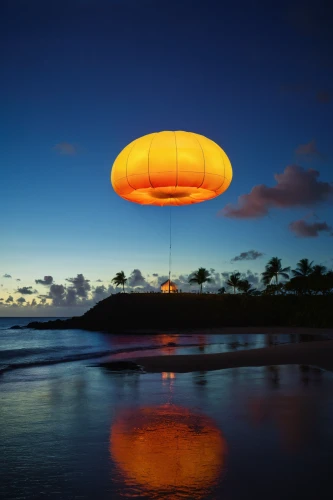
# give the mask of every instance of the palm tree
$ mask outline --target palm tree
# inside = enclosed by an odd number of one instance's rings
[[[312,267],[312,271],[308,278],[308,283],[310,292],[316,295],[321,292],[322,294],[327,288],[329,280],[328,276],[327,269],[324,265],[316,265]]]
[[[255,290],[255,289],[251,287],[251,285],[247,279],[243,279],[245,280],[240,280],[237,287],[240,292],[247,295],[251,295]]]
[[[116,284],[116,288],[117,287],[122,284],[123,290],[124,293],[124,288],[125,284],[127,281],[127,279],[124,272],[122,271],[120,272],[118,272],[114,278],[113,277],[112,282]]]
[[[293,276],[296,277],[306,277],[310,275],[313,271],[313,261],[309,262],[310,261],[306,258],[302,258],[297,264],[297,265],[296,269],[292,270]]]
[[[209,283],[213,281],[210,276],[210,272],[206,269],[204,268],[200,268],[195,272],[193,273],[191,278],[189,279],[189,283],[196,283],[201,286],[200,287],[200,293],[202,293],[202,284],[206,282],[208,282]]]
[[[312,269],[312,275],[317,277],[321,277],[326,273],[327,269],[324,265],[314,265]]]
[[[288,280],[289,276],[288,272],[290,271],[290,267],[282,268],[281,260],[277,257],[274,257],[269,260],[265,267],[265,270],[262,274],[263,278],[262,279],[265,285],[269,285],[273,278],[275,278],[275,281],[277,285],[278,283],[278,277],[280,276]]]
[[[232,288],[233,288],[233,292],[234,294],[236,293],[236,289],[238,288],[240,280],[240,273],[238,272],[234,272],[236,273],[231,274],[226,282],[226,285]]]

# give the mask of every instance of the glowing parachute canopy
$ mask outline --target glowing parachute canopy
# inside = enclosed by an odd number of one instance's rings
[[[201,202],[214,198],[226,191],[232,181],[232,169],[230,161],[221,147],[211,140],[202,135],[183,131],[165,131],[146,135],[133,141],[122,150],[114,162],[111,173],[111,183],[116,193],[126,200],[145,205],[183,205]]]

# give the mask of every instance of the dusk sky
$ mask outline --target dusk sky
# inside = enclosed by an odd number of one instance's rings
[[[283,266],[294,266],[304,256],[331,269],[333,265],[333,149],[333,15],[330,1],[230,2],[207,0],[70,0],[64,1],[6,0],[0,16],[0,34],[2,46],[0,188],[1,231],[0,264],[0,316],[70,316],[80,314],[113,291],[110,279],[121,269],[130,278],[129,288],[156,289],[168,274],[169,231],[169,207],[142,206],[125,201],[114,193],[109,179],[112,165],[119,152],[130,142],[143,135],[164,130],[183,130],[205,135],[223,147],[233,166],[233,182],[224,194],[208,202],[172,208],[172,276],[184,290],[188,275],[199,267],[211,268],[216,280],[211,289],[222,287],[226,274],[236,270],[246,274],[256,287],[266,262],[275,255],[282,259]]]

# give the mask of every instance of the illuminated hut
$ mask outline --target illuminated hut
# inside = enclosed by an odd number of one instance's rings
[[[164,293],[178,293],[178,289],[176,284],[168,279],[168,280],[161,284],[161,292]],[[169,284],[170,282],[170,286],[169,288]]]

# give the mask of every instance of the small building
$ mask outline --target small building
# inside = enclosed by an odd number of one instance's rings
[[[169,280],[168,280],[161,284],[160,290],[161,288],[161,293],[178,293],[178,289],[176,284],[173,282]],[[170,281],[170,285],[169,287],[169,283]]]

